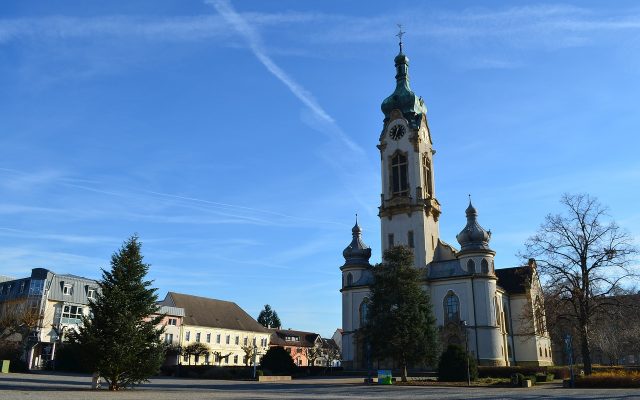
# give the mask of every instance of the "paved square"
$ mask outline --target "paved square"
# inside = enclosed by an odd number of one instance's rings
[[[640,399],[640,392],[636,389],[564,389],[554,385],[539,386],[530,389],[516,388],[489,388],[394,386],[364,386],[361,379],[353,378],[330,378],[302,379],[284,383],[261,383],[249,381],[234,381],[166,378],[156,378],[136,389],[118,392],[94,391],[89,390],[91,378],[85,375],[51,374],[39,374],[14,374],[0,375],[0,399],[5,400],[21,399],[74,400],[91,399],[151,399],[155,400],[174,399],[186,400],[213,399],[363,399],[615,399],[623,400]]]

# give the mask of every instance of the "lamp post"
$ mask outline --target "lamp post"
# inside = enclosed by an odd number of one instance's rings
[[[470,376],[470,365],[468,347],[468,338],[467,329],[468,325],[466,320],[462,320],[464,321],[461,321],[461,325],[464,330],[465,340],[465,353],[466,363],[467,381],[469,387],[471,385]]]

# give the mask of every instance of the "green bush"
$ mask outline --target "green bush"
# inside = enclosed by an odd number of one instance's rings
[[[261,366],[264,370],[268,370],[275,375],[292,375],[295,371],[297,367],[290,355],[283,347],[278,346],[276,347],[271,347],[263,357],[261,361]]]
[[[469,371],[471,380],[475,381],[478,377],[478,371],[476,361],[475,359],[469,356],[461,346],[449,345],[444,353],[441,355],[438,367],[438,381],[467,381],[467,358],[469,361]]]
[[[511,384],[514,386],[522,386],[523,382],[525,379],[525,375],[524,375],[521,373],[515,373],[511,375]]]
[[[9,366],[10,372],[25,372],[28,370],[26,362],[21,359],[22,350],[20,346],[17,342],[8,342],[0,342],[0,360],[9,360],[10,364]]]

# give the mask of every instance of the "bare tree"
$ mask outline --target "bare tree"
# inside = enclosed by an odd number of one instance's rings
[[[253,365],[253,359],[254,355],[257,355],[257,348],[253,346],[249,345],[245,346],[242,346],[241,348],[245,354],[244,360],[245,366],[248,366]]]
[[[304,348],[305,354],[308,360],[308,365],[311,366],[315,366],[315,362],[318,358],[322,357],[323,353],[322,348],[319,346],[315,346],[308,348]]]
[[[614,221],[608,220],[607,209],[599,203],[597,199],[585,194],[570,195],[566,194],[561,197],[561,203],[565,208],[565,214],[548,214],[536,234],[526,241],[525,257],[535,258],[539,273],[543,278],[547,296],[557,302],[558,310],[557,318],[567,321],[575,321],[585,373],[591,375],[592,365],[590,346],[590,328],[595,316],[617,306],[614,295],[624,290],[624,285],[637,276],[636,270],[633,264],[633,258],[637,251],[629,234],[618,226]]]

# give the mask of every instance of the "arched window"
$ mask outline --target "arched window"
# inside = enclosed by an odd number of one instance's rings
[[[469,259],[467,263],[467,269],[469,273],[475,273],[475,262],[471,259]]]
[[[481,272],[484,273],[489,273],[489,267],[488,263],[486,259],[482,259],[481,264]]]
[[[541,358],[542,356],[542,349],[543,348],[539,347],[539,354]]]
[[[457,296],[450,290],[446,296],[445,295],[444,302],[444,307],[445,321],[449,322],[450,321],[459,321],[460,317],[460,313],[459,300]]]
[[[539,296],[536,296],[534,304],[534,311],[535,319],[536,331],[538,335],[544,335],[546,332],[544,317],[544,312],[543,308],[542,303]]]
[[[395,196],[408,196],[408,181],[407,158],[404,154],[397,153],[392,156],[391,162],[392,184],[392,194]]]
[[[546,346],[544,350],[545,358],[548,357],[548,352]]]
[[[360,327],[361,327],[365,326],[368,318],[368,306],[369,301],[366,297],[362,302],[359,308],[360,318]]]
[[[346,280],[346,284],[347,286],[351,286],[353,283],[353,277],[351,273],[348,273],[347,276]]]
[[[431,162],[426,154],[423,158],[423,171],[425,190],[425,198],[429,198],[433,196],[433,184],[432,179]]]

